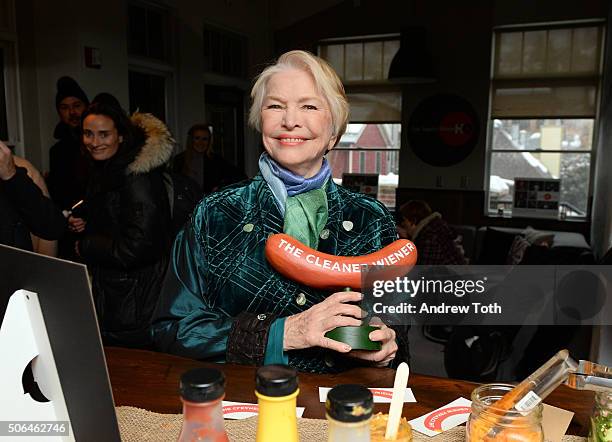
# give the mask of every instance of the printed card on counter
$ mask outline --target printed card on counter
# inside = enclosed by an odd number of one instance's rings
[[[418,418],[414,419],[409,422],[413,429],[428,436],[434,436],[467,422],[471,409],[471,401],[461,397],[450,403],[427,414]]]
[[[235,420],[246,419],[258,415],[258,404],[236,402],[228,401],[222,401],[222,405],[223,415],[224,419],[231,419]],[[305,410],[305,407],[296,407],[296,417],[302,417]]]
[[[392,398],[393,388],[369,388],[373,395],[374,403],[390,403]],[[404,402],[417,402],[417,401],[411,389],[412,388],[406,388],[404,396]],[[325,387],[319,387],[319,392],[320,402],[326,402],[327,395],[331,388]]]

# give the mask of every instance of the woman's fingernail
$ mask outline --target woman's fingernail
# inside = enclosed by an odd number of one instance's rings
[[[345,352],[349,352],[351,349],[351,347],[347,345],[346,344],[343,348]]]

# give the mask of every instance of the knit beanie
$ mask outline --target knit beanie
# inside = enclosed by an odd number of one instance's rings
[[[59,108],[60,102],[67,97],[74,97],[79,99],[85,103],[85,105],[89,105],[89,101],[85,93],[78,84],[72,77],[64,76],[59,78],[57,82],[57,91],[55,100],[56,108]]]
[[[102,92],[95,96],[93,100],[92,99],[92,104],[102,104],[106,106],[111,106],[117,109],[122,109],[121,105],[117,98],[111,94],[106,92]]]

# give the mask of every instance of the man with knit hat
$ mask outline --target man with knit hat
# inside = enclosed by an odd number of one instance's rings
[[[75,203],[84,198],[88,175],[88,162],[84,153],[81,149],[81,143],[79,129],[81,116],[89,104],[87,96],[75,80],[67,76],[58,79],[55,103],[60,120],[55,129],[54,136],[58,141],[49,150],[50,168],[47,182],[51,198],[60,209],[69,210]],[[73,253],[72,241],[67,237],[64,241],[60,241],[59,253],[61,257],[74,258]]]

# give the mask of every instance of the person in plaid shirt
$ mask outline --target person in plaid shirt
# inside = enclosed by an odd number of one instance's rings
[[[442,218],[439,212],[433,212],[426,202],[418,200],[412,200],[402,205],[399,210],[401,220],[397,227],[400,237],[412,240],[417,248],[418,252],[418,258],[417,265],[464,265],[468,263],[464,255],[459,236]]]

